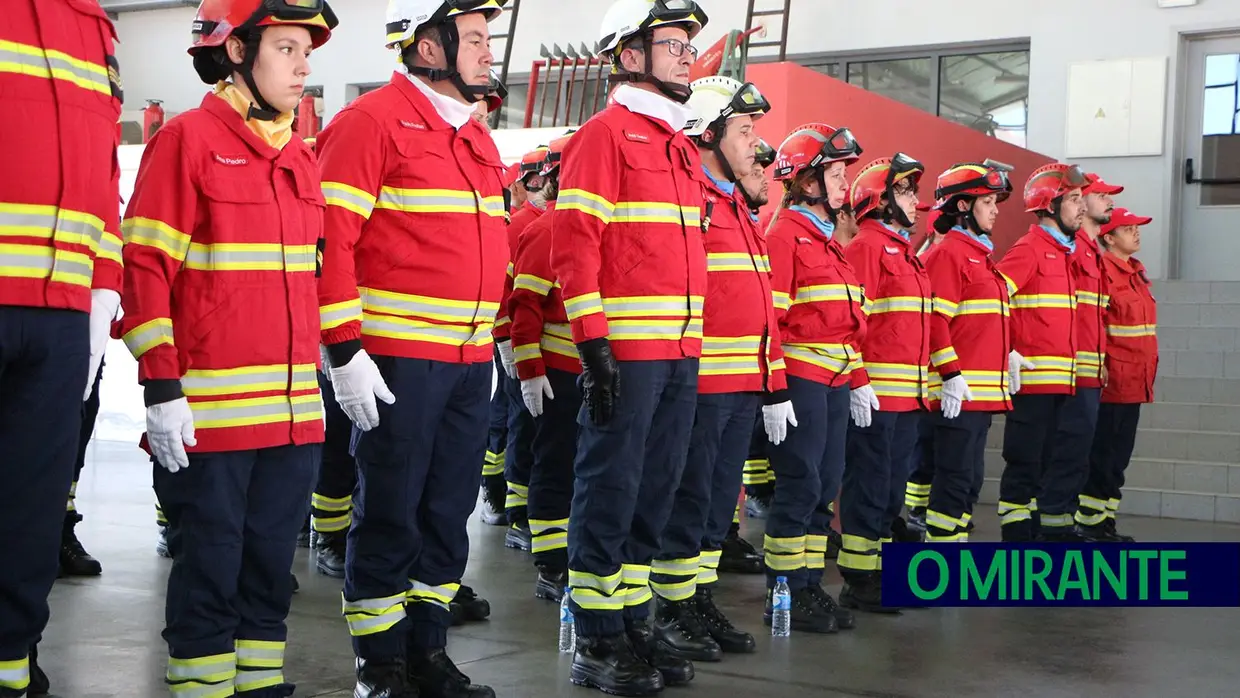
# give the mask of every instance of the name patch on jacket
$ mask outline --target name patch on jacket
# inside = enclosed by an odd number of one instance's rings
[[[981,264],[981,260],[976,259],[972,258],[968,258],[968,262],[975,264]]]
[[[628,140],[637,142],[650,143],[650,138],[648,135],[640,133],[626,131],[624,135]]]
[[[1057,258],[1057,257],[1056,253],[1050,252],[1046,252],[1044,256],[1048,259],[1053,259]]]
[[[227,156],[217,153],[213,153],[215,160],[219,163],[228,166],[244,166],[248,164],[248,158],[237,156]]]
[[[888,246],[884,246],[885,253],[894,255],[899,254],[900,251],[899,248]]]
[[[423,123],[407,121],[408,120],[399,120],[400,125],[404,128],[409,129],[425,131],[427,130],[427,126]]]

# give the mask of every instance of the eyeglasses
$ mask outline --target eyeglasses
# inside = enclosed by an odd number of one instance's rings
[[[670,54],[674,57],[681,57],[687,50],[696,62],[699,53],[698,49],[687,43],[677,39],[662,39],[664,40],[653,41],[651,45],[658,45],[662,44],[667,45]]]

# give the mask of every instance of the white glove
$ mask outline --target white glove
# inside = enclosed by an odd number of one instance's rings
[[[330,376],[337,401],[352,423],[364,432],[372,429],[379,425],[379,418],[376,397],[388,404],[395,403],[395,397],[388,388],[377,366],[364,350],[359,350],[345,366],[338,368],[329,368]]]
[[[865,428],[870,426],[872,422],[872,412],[880,409],[879,401],[871,385],[868,384],[850,391],[850,410],[853,421],[859,427]]]
[[[504,371],[511,380],[517,377],[515,365],[515,355],[510,340],[504,340],[497,343],[497,347],[500,354],[502,364]]]
[[[954,419],[960,414],[963,402],[974,400],[970,388],[962,376],[956,376],[945,382],[942,388],[941,407],[944,417],[948,419]]]
[[[175,473],[182,469],[188,468],[189,463],[185,448],[186,444],[191,447],[196,446],[195,431],[192,412],[186,398],[182,397],[175,400],[147,407],[146,420],[147,438],[151,451],[157,462],[171,473]]]
[[[788,425],[795,427],[798,425],[791,401],[786,401],[773,405],[764,405],[762,409],[765,430],[772,445],[778,445],[786,438]]]
[[[548,378],[544,375],[521,381],[521,393],[525,405],[532,416],[539,417],[544,411],[543,404],[544,396],[548,399],[555,399]]]
[[[1010,391],[1013,395],[1021,390],[1021,369],[1030,370],[1036,368],[1035,364],[1026,359],[1019,353],[1014,350],[1010,352],[1008,359],[1008,368],[1010,383]]]
[[[103,289],[91,290],[92,301],[89,322],[90,351],[89,368],[83,401],[90,398],[106,349],[107,342],[110,337],[111,322],[115,319],[121,300],[120,295],[115,291]]]

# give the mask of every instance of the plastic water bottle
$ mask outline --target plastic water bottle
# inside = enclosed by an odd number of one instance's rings
[[[777,577],[772,597],[772,637],[788,637],[791,633],[791,596],[786,577]]]
[[[561,603],[560,610],[559,653],[574,653],[576,644],[575,620],[571,609],[569,590],[566,586]]]

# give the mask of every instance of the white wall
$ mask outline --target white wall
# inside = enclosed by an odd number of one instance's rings
[[[1177,30],[1240,27],[1240,0],[1202,0],[1194,7],[1161,10],[1155,0],[1003,0],[998,9],[979,15],[975,0],[793,0],[788,55],[842,51],[881,50],[984,41],[1029,40],[1031,47],[1028,148],[1061,158],[1065,141],[1066,78],[1069,63],[1085,60],[1161,56],[1170,61],[1169,105],[1173,104],[1178,47]],[[123,43],[119,53],[130,109],[139,109],[147,98],[165,99],[165,109],[175,112],[196,106],[206,88],[197,80],[185,51],[194,9],[178,9],[121,14],[117,26]],[[332,41],[312,59],[316,72],[309,82],[324,85],[327,118],[346,102],[346,84],[387,81],[393,66],[393,55],[382,48],[385,0],[339,0],[333,5],[342,22]],[[1111,158],[1080,163],[1127,187],[1120,201],[1157,219],[1147,231],[1143,258],[1155,277],[1165,275],[1174,182],[1172,117],[1169,110],[1165,153],[1157,157]],[[540,44],[594,42],[609,0],[522,0],[510,72],[526,74]],[[744,28],[746,0],[704,0],[712,21],[697,44],[705,48],[731,28]],[[778,6],[778,0],[758,0],[758,8]],[[830,34],[831,26],[844,28]]]

